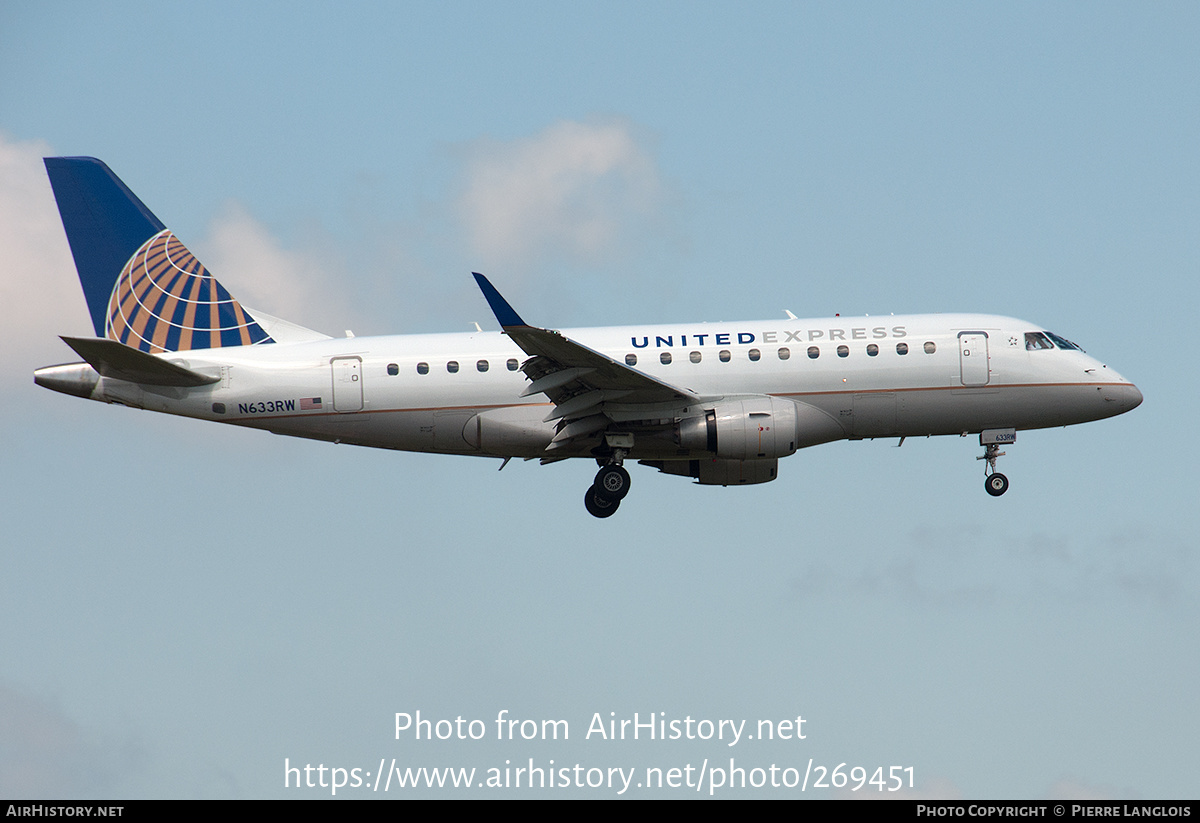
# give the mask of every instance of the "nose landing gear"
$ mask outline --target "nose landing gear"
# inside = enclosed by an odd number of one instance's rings
[[[1009,489],[1009,481],[1005,475],[996,471],[996,462],[999,457],[1004,456],[1005,452],[1000,451],[1000,444],[1015,442],[1015,429],[1006,429],[1002,430],[986,430],[980,433],[980,445],[985,446],[985,453],[976,459],[988,461],[985,471],[985,489],[990,496],[997,497],[1002,495]]]

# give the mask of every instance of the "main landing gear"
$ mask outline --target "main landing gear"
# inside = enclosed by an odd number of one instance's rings
[[[592,485],[585,494],[585,506],[588,512],[598,518],[608,517],[615,513],[622,499],[628,494],[631,483],[629,474],[621,465],[624,456],[619,449],[610,462],[601,465]]]

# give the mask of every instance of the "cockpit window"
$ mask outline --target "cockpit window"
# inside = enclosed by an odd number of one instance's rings
[[[1053,345],[1044,333],[1038,332],[1027,332],[1025,335],[1025,346],[1028,351],[1032,351],[1052,349]]]
[[[1045,333],[1060,349],[1069,350],[1082,350],[1078,345],[1058,335],[1047,331]]]

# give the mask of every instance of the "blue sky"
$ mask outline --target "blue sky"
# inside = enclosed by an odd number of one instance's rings
[[[1198,716],[1196,462],[1196,368],[1188,344],[1200,272],[1200,14],[1194,4],[396,4],[0,3],[0,379],[5,387],[0,608],[0,795],[60,797],[317,797],[330,791],[283,789],[284,761],[376,770],[381,757],[416,766],[491,766],[535,760],[598,767],[713,762],[913,766],[918,797],[1194,797]],[[468,272],[486,271],[527,320],[551,327],[891,312],[980,311],[1018,316],[1072,338],[1138,384],[1147,401],[1131,415],[1075,428],[1023,433],[1000,464],[1014,485],[1002,500],[985,496],[973,439],[827,444],[786,459],[777,482],[749,489],[706,489],[641,468],[618,517],[596,522],[580,505],[591,467],[512,465],[308,443],[84,402],[33,387],[33,368],[74,358],[56,336],[89,332],[83,301],[39,159],[48,153],[102,157],[245,303],[334,334],[451,331],[495,325]],[[595,712],[720,719],[807,718],[805,741],[608,743],[582,739]],[[515,717],[568,719],[568,742],[395,740],[395,712],[491,721],[505,708]]]

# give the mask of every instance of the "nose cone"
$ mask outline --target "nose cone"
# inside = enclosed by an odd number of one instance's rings
[[[1128,387],[1129,393],[1129,397],[1130,409],[1137,407],[1143,402],[1143,396],[1139,389],[1131,383]]]
[[[1124,413],[1135,408],[1143,402],[1143,396],[1138,388],[1131,383],[1119,383],[1103,387],[1101,393],[1105,403],[1113,405],[1114,414]]]

